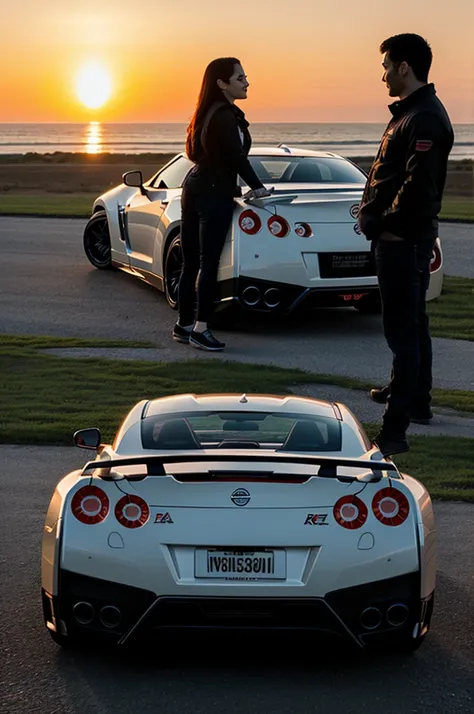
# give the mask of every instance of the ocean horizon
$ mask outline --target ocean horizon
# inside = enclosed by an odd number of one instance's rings
[[[178,153],[184,149],[187,123],[110,123],[91,122],[87,123],[0,123],[0,155],[36,153],[43,154],[61,152],[98,154],[103,153],[137,154],[144,153]],[[281,143],[296,147],[334,152],[348,157],[375,156],[386,123],[325,123],[251,122],[253,146],[276,146]],[[455,141],[450,159],[474,159],[474,124],[454,124]]]

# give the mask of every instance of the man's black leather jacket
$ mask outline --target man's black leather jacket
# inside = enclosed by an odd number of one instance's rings
[[[446,178],[448,157],[454,142],[454,132],[446,110],[438,98],[433,84],[426,84],[405,98],[390,105],[389,109],[393,115],[383,135],[378,152],[369,173],[359,212],[360,227],[368,240],[376,240],[382,231],[387,231],[412,242],[436,238],[438,234],[438,220]]]

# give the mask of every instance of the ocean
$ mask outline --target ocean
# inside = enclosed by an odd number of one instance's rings
[[[182,123],[90,123],[9,123],[0,124],[0,154],[52,153],[56,152],[115,153],[137,154],[142,153],[177,153],[184,149],[186,124]],[[252,123],[250,127],[254,146],[277,146],[280,142],[291,146],[330,151],[349,157],[374,156],[386,124],[372,123]],[[474,124],[455,124],[455,142],[450,159],[474,159]]]

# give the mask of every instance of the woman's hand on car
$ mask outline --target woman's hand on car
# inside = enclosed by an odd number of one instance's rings
[[[274,187],[268,189],[264,187],[258,189],[250,190],[241,197],[245,200],[263,198],[270,196],[275,191]]]

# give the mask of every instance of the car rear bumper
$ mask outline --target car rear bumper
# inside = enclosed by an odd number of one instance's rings
[[[254,633],[305,633],[325,639],[342,640],[361,648],[387,641],[394,644],[425,633],[429,628],[432,606],[432,595],[426,600],[420,600],[420,576],[418,572],[331,592],[321,598],[269,597],[230,597],[158,596],[154,592],[61,570],[59,596],[51,596],[42,590],[45,625],[61,635],[88,642],[99,640],[120,646],[148,640],[164,630],[189,635],[195,631]],[[111,607],[121,614],[119,620],[114,626],[100,615]],[[77,617],[81,603],[86,603],[91,617]]]
[[[356,306],[361,301],[379,298],[379,289],[377,284],[371,284],[352,286],[346,285],[339,287],[319,285],[311,288],[295,285],[240,276],[240,277],[223,281],[218,284],[219,306],[224,307],[232,302],[237,303],[242,309],[253,312],[281,314],[290,314],[297,310],[304,310],[323,307],[339,307]]]

